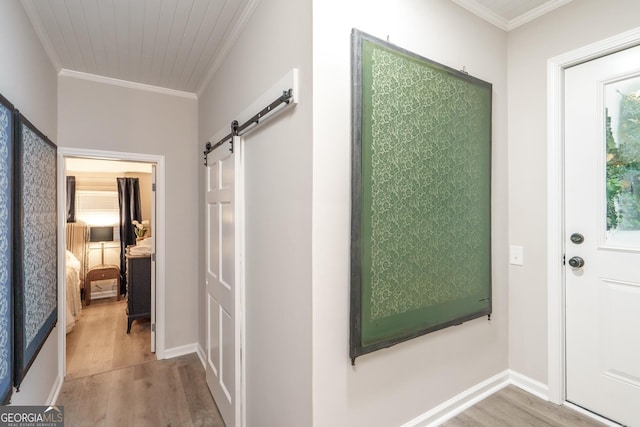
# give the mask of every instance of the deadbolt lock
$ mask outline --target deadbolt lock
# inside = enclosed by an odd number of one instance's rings
[[[575,244],[580,244],[584,242],[584,237],[582,234],[578,233],[573,233],[570,237],[571,242]]]

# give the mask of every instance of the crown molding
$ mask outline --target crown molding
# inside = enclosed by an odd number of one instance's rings
[[[568,3],[574,0],[550,0],[530,11],[516,17],[510,20],[505,19],[480,3],[476,0],[452,0],[452,1],[499,28],[507,32],[527,23]]]
[[[224,39],[215,55],[212,59],[207,75],[200,84],[196,92],[197,96],[200,96],[207,86],[228,54],[249,19],[261,0],[248,0],[246,6],[242,11],[239,17],[235,22],[232,28],[228,32],[228,36]]]
[[[56,71],[56,72],[60,72],[62,68],[61,66],[61,62],[55,51],[50,41],[46,35],[46,32],[38,14],[35,12],[33,0],[21,0],[21,3],[32,26],[40,42]]]
[[[503,30],[508,32],[509,21],[499,15],[476,1],[477,0],[452,0],[453,2],[466,9],[483,19]]]
[[[65,69],[61,69],[58,74],[59,76],[75,78],[89,81],[122,87],[167,95],[181,97],[194,100],[197,100],[197,95],[193,93],[187,92],[156,86],[139,83],[102,76]]]
[[[509,31],[534,20],[535,19],[556,9],[574,0],[551,0],[536,8],[513,19],[508,22],[507,31]]]

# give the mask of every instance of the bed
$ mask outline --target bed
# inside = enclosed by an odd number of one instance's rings
[[[66,249],[66,275],[65,279],[66,287],[66,333],[71,332],[80,315],[82,307],[81,300],[81,263],[72,252]]]
[[[67,223],[66,228],[66,299],[66,333],[71,332],[75,324],[79,319],[82,306],[81,292],[84,288],[84,285],[88,261],[88,228],[87,224],[81,221],[71,223]]]

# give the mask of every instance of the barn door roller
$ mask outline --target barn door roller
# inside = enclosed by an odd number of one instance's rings
[[[274,111],[279,106],[282,104],[289,104],[293,96],[293,92],[292,88],[287,90],[283,91],[282,95],[245,122],[240,125],[236,119],[231,122],[231,132],[223,138],[214,144],[207,142],[205,146],[204,155],[204,165],[207,166],[207,157],[209,153],[231,140],[231,152],[233,152],[233,136],[241,136],[259,124],[261,120]]]

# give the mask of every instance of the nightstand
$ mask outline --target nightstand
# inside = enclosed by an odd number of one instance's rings
[[[109,280],[114,279],[116,280],[117,298],[118,302],[120,299],[120,271],[118,266],[114,265],[99,265],[91,268],[87,273],[85,283],[85,305],[89,305],[91,301],[91,282],[99,280]]]

